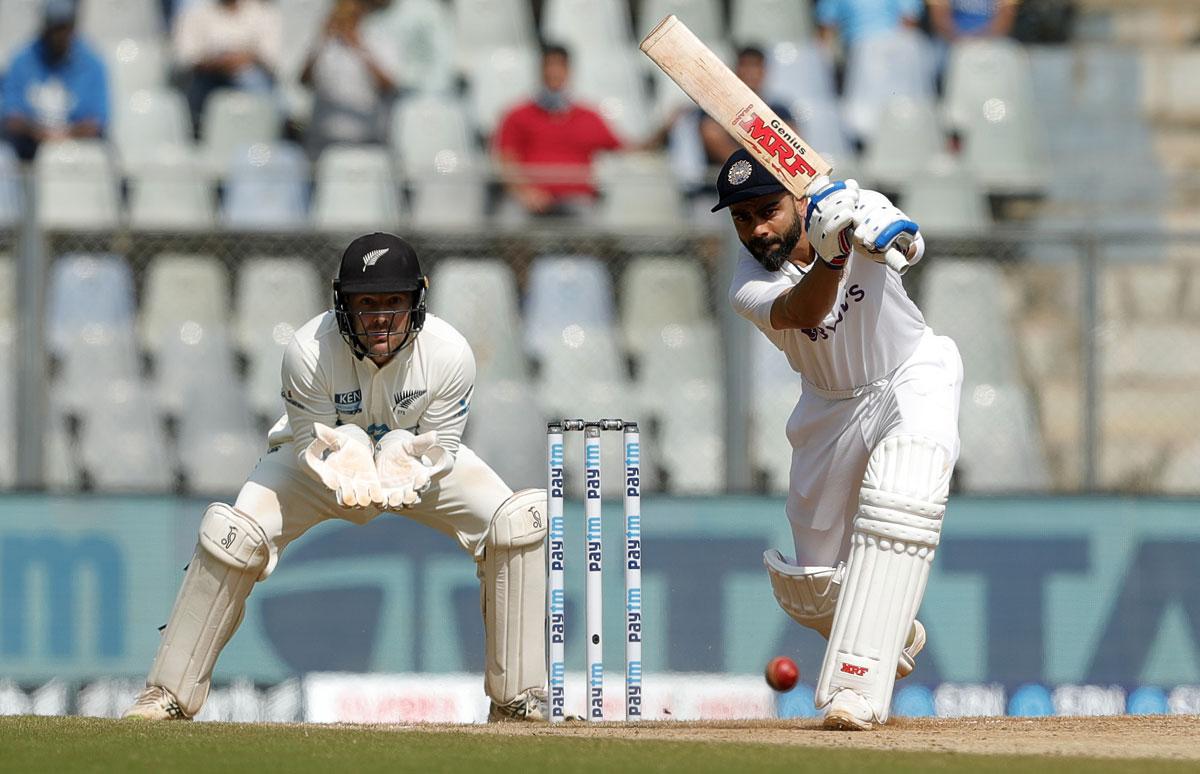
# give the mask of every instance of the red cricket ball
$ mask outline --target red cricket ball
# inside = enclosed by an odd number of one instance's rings
[[[765,679],[769,686],[776,691],[783,692],[791,690],[799,680],[799,669],[793,660],[785,656],[780,656],[772,659],[767,665],[765,671]]]

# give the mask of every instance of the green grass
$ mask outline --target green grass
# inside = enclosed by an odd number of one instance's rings
[[[821,772],[997,772],[1036,771],[1040,774],[1087,772],[1151,772],[1196,771],[1196,762],[1122,761],[1023,756],[980,756],[945,753],[875,752],[764,744],[706,743],[556,736],[551,733],[538,736],[328,727],[207,723],[154,723],[83,718],[0,717],[0,772],[125,772],[148,771],[187,772],[315,772],[322,774],[411,771],[430,772],[677,772]]]

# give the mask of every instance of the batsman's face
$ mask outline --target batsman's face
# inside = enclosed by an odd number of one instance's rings
[[[804,235],[803,219],[800,213],[800,201],[787,192],[761,196],[731,205],[730,212],[739,238],[757,261],[770,271],[776,271],[789,259]]]
[[[409,292],[390,293],[368,293],[352,294],[347,297],[347,303],[355,333],[372,358],[387,358],[401,346],[408,330],[413,294]]]

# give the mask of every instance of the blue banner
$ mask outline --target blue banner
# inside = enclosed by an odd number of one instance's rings
[[[1200,524],[1196,501],[1093,498],[954,498],[921,614],[931,637],[911,684],[1002,684],[1010,694],[1024,683],[1171,686],[1200,682]],[[253,591],[243,625],[218,663],[218,681],[244,677],[268,683],[309,671],[478,672],[482,661],[482,628],[474,563],[447,537],[401,518],[387,515],[363,527],[335,521],[321,524],[286,550],[274,574]],[[204,502],[169,498],[11,496],[0,499],[0,676],[31,684],[55,678],[142,677],[148,668],[190,555]],[[780,499],[754,497],[643,498],[645,672],[759,673],[772,655],[791,655],[811,680],[824,652],[821,638],[795,624],[775,605],[760,556],[770,546],[791,554],[791,537]],[[567,666],[583,668],[583,524],[580,504],[567,503]],[[622,669],[623,597],[619,503],[605,509],[604,532],[611,574],[604,581],[608,669]]]

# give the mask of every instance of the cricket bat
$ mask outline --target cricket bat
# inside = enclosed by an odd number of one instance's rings
[[[681,21],[673,14],[664,18],[641,42],[640,49],[652,60],[711,118],[726,129],[739,143],[756,157],[795,196],[803,198],[810,182],[816,177],[829,175],[833,168],[742,81]],[[901,244],[886,251],[886,263],[901,274],[909,266],[903,253],[909,245]]]

